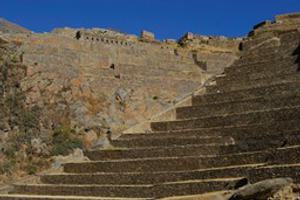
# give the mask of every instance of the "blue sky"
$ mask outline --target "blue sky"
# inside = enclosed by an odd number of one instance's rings
[[[50,31],[56,27],[97,27],[112,28],[129,33],[138,34],[143,29],[154,32],[159,39],[172,38],[177,39],[188,31],[200,34],[209,35],[223,35],[233,37],[242,36],[248,33],[255,24],[267,19],[273,19],[274,15],[284,13],[300,11],[300,0],[1,0],[0,9],[0,16],[30,29],[36,32],[45,32]]]

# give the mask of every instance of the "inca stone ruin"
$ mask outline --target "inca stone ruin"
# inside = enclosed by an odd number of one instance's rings
[[[139,36],[126,34],[119,31],[98,28],[88,29],[58,28],[48,33],[35,33],[1,18],[0,22],[0,200],[125,200],[172,199],[201,200],[300,199],[300,82],[300,14],[277,15],[274,21],[266,21],[258,24],[244,38],[231,38],[199,35],[190,32],[178,39],[157,40],[154,33],[143,30]]]

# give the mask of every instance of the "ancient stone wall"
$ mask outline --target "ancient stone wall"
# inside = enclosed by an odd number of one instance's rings
[[[193,53],[193,57],[195,62],[203,69],[208,73],[213,74],[217,74],[222,73],[224,68],[224,64],[228,66],[235,60],[238,55],[240,51],[240,45],[243,39],[239,38],[232,38],[208,36],[199,35],[191,33],[188,33],[179,40],[179,44],[183,47],[190,49]]]
[[[23,61],[28,67],[28,77],[22,81],[23,90],[27,92],[26,105],[37,105],[46,109],[55,108],[52,116],[64,116],[70,119],[72,126],[78,126],[86,130],[96,127],[103,129],[111,129],[115,132],[125,129],[142,121],[149,119],[153,114],[161,111],[173,105],[179,99],[200,87],[208,78],[222,72],[225,67],[230,65],[237,57],[237,52],[224,50],[227,46],[224,41],[217,43],[218,39],[213,39],[203,48],[188,48],[172,40],[158,41],[153,38],[149,41],[144,38],[126,34],[116,31],[101,29],[57,29],[51,33],[21,35],[9,35],[10,40],[22,43],[20,50],[23,54]],[[238,48],[238,43],[234,49]]]
[[[212,51],[214,47],[215,49],[216,50],[228,52],[238,52],[239,50],[239,45],[242,39],[243,38],[227,38],[223,36],[207,36],[199,35],[191,33],[188,33],[182,37],[179,41],[179,43],[183,46],[187,46],[197,48],[204,48],[209,46]]]

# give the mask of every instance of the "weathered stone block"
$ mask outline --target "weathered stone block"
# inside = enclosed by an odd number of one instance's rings
[[[233,195],[229,200],[249,200],[253,199],[262,200],[268,199],[268,197],[270,197],[278,191],[283,188],[289,185],[293,182],[292,179],[288,178],[278,178],[276,179],[271,179],[256,183],[257,184],[250,185],[240,189],[234,194]]]
[[[141,38],[148,41],[154,41],[155,40],[155,36],[154,33],[147,31],[143,30],[141,33]]]
[[[187,34],[186,32],[185,38],[188,39],[193,39],[194,38],[194,34],[190,32],[188,32]]]

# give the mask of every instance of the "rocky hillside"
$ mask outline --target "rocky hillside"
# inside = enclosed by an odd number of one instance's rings
[[[0,124],[0,175],[11,175],[20,169],[24,170],[27,173],[35,173],[34,161],[32,161],[32,165],[28,163],[24,163],[31,155],[33,150],[28,146],[34,139],[39,137],[39,115],[38,110],[33,107],[32,109],[25,107],[25,95],[21,88],[21,81],[26,75],[26,67],[21,62],[21,55],[17,53],[17,46],[2,39],[0,41],[0,115],[1,119]],[[5,180],[3,176],[0,180]]]
[[[154,34],[145,31],[139,36],[125,34],[114,30],[98,29],[57,29],[49,33],[37,34],[26,31],[15,31],[15,26],[5,25],[10,30],[0,34],[1,42],[1,76],[0,147],[0,174],[4,175],[0,180],[13,176],[18,177],[45,169],[53,156],[70,154],[74,148],[88,149],[106,147],[108,143],[107,135],[117,136],[124,130],[134,125],[149,119],[153,115],[173,106],[178,101],[202,86],[216,75],[223,72],[224,68],[234,62],[238,58],[241,39],[229,39],[221,37],[209,37],[196,35],[189,33],[178,41],[169,39],[164,41],[155,40]]]
[[[0,38],[0,129],[0,184],[9,181],[17,179],[23,176],[33,174],[39,171],[46,169],[49,165],[52,156],[71,154],[74,148],[83,148],[82,141],[82,135],[71,128],[69,119],[67,117],[68,109],[62,109],[65,113],[57,113],[50,107],[45,107],[35,104],[29,104],[25,101],[28,97],[28,92],[23,90],[23,82],[28,76],[28,67],[22,63],[24,55],[19,52],[20,44],[10,42]]]
[[[37,105],[47,110],[47,115],[53,116],[52,126],[56,126],[62,122],[68,121],[72,128],[85,133],[97,133],[109,131],[119,133],[123,130],[150,118],[154,114],[174,105],[177,101],[197,89],[208,79],[218,73],[222,72],[224,68],[232,63],[237,57],[240,40],[229,40],[225,38],[206,38],[197,45],[192,46],[177,42],[173,40],[159,41],[144,34],[140,37],[103,29],[92,29],[88,30],[76,29],[57,29],[51,33],[41,34],[6,34],[5,36],[8,40],[20,44],[19,52],[23,55],[23,63],[28,67],[27,76],[22,82],[22,90],[27,92],[26,104],[30,106]],[[185,41],[193,42],[197,38],[188,34]],[[220,44],[228,42],[227,45]]]

